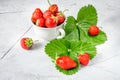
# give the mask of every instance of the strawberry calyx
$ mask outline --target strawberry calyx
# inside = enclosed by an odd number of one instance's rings
[[[48,4],[51,5],[50,0],[47,0]]]
[[[27,47],[31,47],[33,45],[33,41],[32,38],[27,38],[25,41]]]
[[[53,15],[50,17],[54,19],[57,24],[58,22],[58,18]]]
[[[62,11],[63,15],[66,11],[69,11],[69,9],[66,9]]]
[[[61,16],[65,16],[64,15],[62,11],[60,11],[56,14],[58,15]]]

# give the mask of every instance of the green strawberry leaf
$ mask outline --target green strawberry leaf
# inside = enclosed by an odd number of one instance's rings
[[[96,25],[97,23],[97,14],[96,9],[91,5],[87,5],[89,6],[85,6],[80,9],[77,15],[77,22],[82,23],[87,23],[91,25]]]
[[[80,41],[70,41],[63,39],[55,39],[57,40],[53,40],[48,43],[45,47],[45,51],[46,53],[51,59],[56,60],[56,58],[63,55],[67,55],[72,57],[76,56],[77,57],[77,55],[76,55],[78,50],[80,49],[81,43]]]
[[[79,30],[80,38],[80,39],[82,42],[86,42],[87,40],[88,34],[87,36],[88,33],[87,32],[90,25],[91,24],[85,23],[78,23],[77,25]]]
[[[106,35],[101,29],[100,32],[97,36],[90,36],[88,33],[88,42],[94,45],[98,45],[102,44],[107,40],[107,36]]]
[[[48,56],[54,60],[59,56],[63,55],[61,54],[66,54],[67,55],[68,54],[69,44],[70,44],[67,40],[63,40],[59,39],[61,40],[53,40],[49,42],[51,43],[48,43],[45,47],[45,51]]]
[[[75,41],[75,40],[79,40],[79,32],[76,26],[76,21],[74,17],[73,16],[69,16],[67,19],[66,24],[64,30],[65,30],[65,34],[66,34],[64,38],[68,40]]]

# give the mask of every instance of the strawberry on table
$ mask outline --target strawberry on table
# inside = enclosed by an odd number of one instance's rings
[[[98,35],[100,30],[99,29],[97,26],[90,26],[89,31],[88,29],[88,33],[92,36],[94,36]]]
[[[58,58],[57,57],[56,63],[59,67],[66,70],[74,68],[78,65],[77,64],[73,59],[68,56],[62,56]]]
[[[22,38],[20,42],[22,48],[28,50],[33,46],[33,42],[32,38],[24,37],[26,38]]]
[[[80,63],[81,64],[85,66],[88,65],[90,59],[90,55],[87,53],[82,54],[78,55],[78,59]]]

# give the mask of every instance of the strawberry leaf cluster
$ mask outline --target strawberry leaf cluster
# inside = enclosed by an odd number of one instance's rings
[[[80,9],[77,15],[77,19],[76,19],[72,16],[67,17],[67,20],[65,25],[64,28],[66,34],[64,38],[60,39],[53,40],[48,43],[45,47],[45,51],[47,55],[51,58],[54,63],[55,63],[56,69],[63,73],[67,75],[71,75],[77,72],[80,68],[80,66],[77,56],[80,54],[87,53],[85,52],[89,53],[90,57],[90,59],[92,59],[96,56],[97,52],[96,50],[96,46],[104,43],[107,39],[107,37],[104,31],[100,30],[99,34],[96,36],[92,36],[88,34],[88,30],[90,26],[95,25],[97,25],[97,18],[98,18],[96,10],[92,5],[87,5],[89,6],[85,6]],[[77,64],[77,66],[75,68],[68,70],[61,69],[56,63],[56,59],[61,56],[70,56]]]
[[[64,29],[66,33],[66,37],[65,35],[64,39],[74,41],[79,41],[91,43],[92,45],[96,45],[103,44],[107,39],[107,37],[105,33],[101,30],[100,29],[100,33],[96,36],[93,36],[89,35],[88,31],[89,27],[93,25],[97,25],[97,18],[98,18],[96,10],[92,5],[87,5],[89,6],[85,6],[80,9],[77,15],[77,19],[76,20],[73,16],[69,16],[67,19],[66,24]]]

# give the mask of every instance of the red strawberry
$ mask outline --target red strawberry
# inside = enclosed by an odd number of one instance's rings
[[[50,11],[54,14],[58,12],[58,8],[57,4],[52,4],[49,8]]]
[[[45,19],[52,16],[53,15],[51,11],[50,10],[46,10],[43,14],[43,16]]]
[[[96,26],[90,26],[89,31],[88,29],[88,33],[92,36],[95,36],[99,34],[99,28]]]
[[[85,66],[89,63],[90,57],[88,53],[86,53],[78,55],[78,59],[80,63],[81,64]]]
[[[42,11],[38,8],[36,8],[32,15],[32,18],[31,19],[33,23],[35,23],[37,19],[41,18],[42,16],[43,18],[43,14]]]
[[[43,18],[39,18],[38,20],[37,18],[36,24],[37,26],[44,27],[45,25],[45,19]]]
[[[37,13],[42,13],[41,9],[40,8],[36,8],[34,12]]]
[[[57,18],[55,16],[51,16],[51,17],[46,18],[45,24],[47,28],[52,28],[57,26],[58,22]]]
[[[63,13],[61,11],[57,13],[56,12],[56,16],[58,19],[58,25],[64,22],[65,21],[65,17]]]
[[[29,38],[25,37],[27,38],[22,38],[20,42],[22,48],[28,50],[32,47],[33,43],[33,40],[30,38]]]
[[[58,58],[57,57],[56,63],[59,67],[66,70],[74,68],[78,65],[77,64],[73,59],[68,56],[62,56]]]

